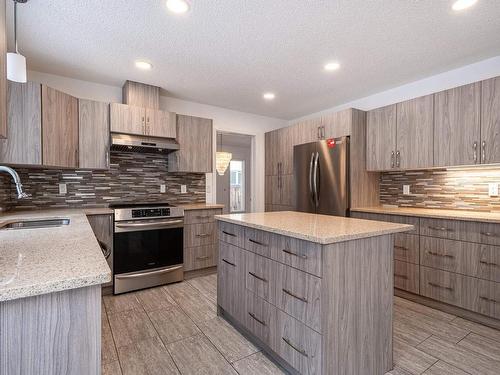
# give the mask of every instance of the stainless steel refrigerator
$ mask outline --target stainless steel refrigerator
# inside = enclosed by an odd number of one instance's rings
[[[347,216],[350,202],[349,191],[349,137],[342,137],[333,139],[325,140],[294,146],[293,160],[294,164],[294,206],[297,211],[340,216]]]

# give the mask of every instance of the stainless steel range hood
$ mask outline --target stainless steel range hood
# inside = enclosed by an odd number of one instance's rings
[[[131,135],[118,133],[111,133],[111,151],[119,151],[149,153],[155,153],[166,154],[180,149],[179,144],[174,139],[166,138],[159,138],[135,135]]]

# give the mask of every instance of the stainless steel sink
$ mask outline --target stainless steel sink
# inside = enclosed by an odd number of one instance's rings
[[[50,218],[52,219],[29,220],[25,220],[13,221],[2,224],[0,224],[0,230],[15,229],[26,229],[47,228],[60,227],[64,225],[70,225],[70,219],[66,218]]]

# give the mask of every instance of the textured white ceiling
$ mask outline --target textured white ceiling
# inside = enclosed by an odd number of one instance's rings
[[[19,47],[28,59],[29,69],[108,84],[121,85],[127,78],[161,86],[171,96],[243,111],[287,119],[294,118],[457,67],[500,54],[500,0],[481,0],[471,9],[457,14],[451,10],[452,0],[191,0],[192,9],[188,15],[178,16],[167,12],[164,0],[30,0],[27,4],[19,6]],[[322,71],[324,63],[333,59],[339,60],[343,67],[333,74]],[[148,59],[154,66],[150,72],[138,71],[134,66],[134,59]],[[264,102],[260,96],[266,91],[276,92],[276,101]],[[8,0],[8,15],[11,19],[12,2]]]

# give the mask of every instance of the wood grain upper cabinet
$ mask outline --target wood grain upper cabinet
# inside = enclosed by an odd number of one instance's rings
[[[164,111],[155,109],[145,108],[146,122],[146,135],[157,137],[176,138],[176,114],[172,112]]]
[[[396,104],[384,107],[378,108],[367,112],[367,130],[366,159],[367,170],[372,171],[389,170],[395,167],[396,141]]]
[[[480,162],[480,108],[481,82],[471,84],[436,93],[434,97],[434,166],[447,166],[470,165],[476,164]]]
[[[486,164],[491,163],[500,163],[500,77],[496,77],[482,82],[482,97],[481,120],[481,162]]]
[[[109,131],[110,127],[109,122],[109,104],[107,103],[93,101],[89,100],[79,99],[79,167],[91,169],[109,169],[109,154],[110,140]]]
[[[0,139],[0,163],[11,164],[34,165],[41,165],[42,161],[41,130],[41,85],[33,82],[28,82],[24,84],[12,82],[8,82],[7,97],[8,129],[9,138],[5,139]]]
[[[409,169],[431,167],[433,166],[433,105],[434,101],[433,94],[421,97],[402,102],[397,104],[397,116],[396,167],[400,169]]]
[[[74,97],[42,84],[42,146],[43,152],[42,165],[52,166],[78,168],[78,99]]]
[[[340,137],[350,135],[351,131],[352,115],[352,110],[350,109],[332,113],[321,117],[321,121],[323,128],[323,137],[324,139]]]
[[[212,173],[212,161],[213,157],[212,146],[212,139],[213,135],[212,128],[212,120],[184,115],[177,115],[177,140],[180,146],[180,150],[173,152],[168,155],[168,165],[169,171],[174,172]]]
[[[6,42],[6,0],[0,0],[0,138],[4,138],[8,136],[7,121],[7,89],[6,66],[7,40]]]
[[[111,103],[110,108],[110,113],[111,131],[114,132],[130,134],[141,135],[145,135],[145,109],[141,107],[133,106],[117,103]]]
[[[277,151],[278,147],[277,146],[277,130],[265,133],[265,176],[278,175],[278,162],[277,157],[278,159]]]
[[[160,93],[160,87],[145,84],[128,80],[127,80],[123,86],[122,91],[123,103],[128,105],[135,106],[143,108],[159,109]]]

